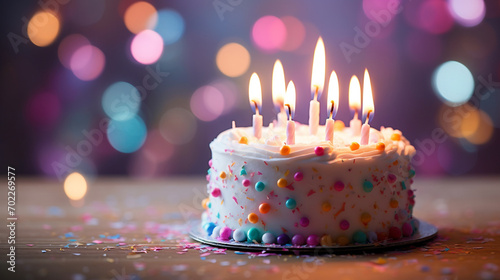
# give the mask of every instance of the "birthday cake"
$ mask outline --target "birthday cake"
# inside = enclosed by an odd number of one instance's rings
[[[416,151],[400,131],[391,128],[369,129],[370,138],[368,145],[359,145],[359,136],[348,127],[344,127],[342,122],[336,122],[333,142],[325,141],[325,126],[320,126],[315,136],[310,134],[307,125],[296,124],[295,145],[286,145],[285,128],[271,125],[262,129],[262,138],[253,137],[252,127],[234,127],[223,132],[210,144],[212,155],[207,177],[208,198],[203,201],[202,227],[208,237],[220,240],[286,245],[331,246],[381,242],[412,236],[418,229],[418,221],[411,216],[416,199],[411,187],[415,173],[409,162]]]

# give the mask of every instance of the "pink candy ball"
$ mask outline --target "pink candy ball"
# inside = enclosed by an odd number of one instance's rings
[[[387,175],[387,178],[388,182],[392,184],[393,183],[395,183],[397,178],[394,174],[390,173]]]
[[[232,230],[228,227],[227,226],[223,227],[220,231],[220,239],[225,240],[229,240],[232,236]]]
[[[294,179],[295,181],[299,181],[303,180],[303,173],[301,172],[296,172],[294,175]]]
[[[317,246],[320,242],[320,238],[316,235],[311,235],[307,237],[307,245],[312,246]]]
[[[342,230],[347,230],[350,226],[349,222],[346,220],[342,220],[339,225]]]
[[[314,151],[317,156],[321,156],[324,155],[324,148],[320,146],[316,147],[315,146]]]
[[[300,225],[303,227],[307,227],[309,224],[309,219],[306,217],[302,217],[300,220]]]
[[[334,183],[334,189],[337,191],[341,191],[343,190],[345,186],[343,182],[342,181],[338,181]]]
[[[405,222],[402,227],[402,234],[404,237],[408,237],[412,235],[413,233],[413,229],[411,225],[409,224],[411,223]]]
[[[243,186],[247,187],[250,186],[251,183],[250,180],[246,179],[245,178],[242,182]]]
[[[214,188],[211,193],[213,197],[219,197],[221,194],[221,192],[219,188]]]

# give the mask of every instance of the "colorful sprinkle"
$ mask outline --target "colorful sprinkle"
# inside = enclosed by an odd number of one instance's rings
[[[366,234],[362,231],[356,231],[353,235],[353,241],[356,243],[363,244],[367,242],[367,238]]]
[[[405,222],[402,227],[402,234],[404,237],[408,237],[412,235],[413,233],[413,228],[410,223],[406,222]]]
[[[289,155],[291,150],[289,146],[287,145],[283,145],[280,149],[280,154],[286,156],[284,155]]]
[[[339,236],[337,239],[337,244],[341,246],[345,246],[349,244],[350,242],[349,238],[345,236]]]
[[[318,146],[314,148],[314,151],[317,156],[321,156],[324,155],[324,148],[320,146]]]
[[[320,238],[316,235],[310,235],[309,237],[308,235],[307,241],[307,245],[312,246],[317,246],[320,242]]]
[[[250,228],[247,233],[248,240],[251,241],[260,242],[261,235],[259,230],[256,228]]]
[[[221,192],[219,188],[214,188],[211,193],[213,197],[219,197],[221,194]]]
[[[304,245],[306,243],[306,239],[301,235],[297,234],[292,237],[292,244],[295,245],[299,245],[297,246]]]
[[[406,185],[404,181],[401,181],[401,184],[402,190],[406,190]]]
[[[365,180],[363,183],[363,190],[368,193],[372,191],[373,189],[373,184],[369,181]]]
[[[231,228],[230,228],[226,226],[227,227],[223,227],[220,231],[220,235],[219,233],[221,239],[223,240],[227,240],[231,239],[232,233],[232,232]]]
[[[409,178],[413,178],[415,175],[415,170],[411,169],[409,171]]]
[[[280,245],[285,245],[290,243],[290,239],[288,235],[283,233],[284,234],[279,235],[277,238],[277,243]]]
[[[268,232],[267,232],[263,234],[262,239],[263,243],[270,244],[272,244],[276,242],[276,238],[272,233]]]
[[[309,224],[309,219],[306,217],[302,217],[300,220],[300,225],[303,227],[307,227]]]
[[[296,172],[294,175],[294,180],[297,181],[302,181],[303,179],[303,173],[301,172]]]
[[[401,139],[401,135],[396,133],[393,133],[391,136],[391,140],[396,141],[400,141]]]
[[[259,212],[263,214],[265,214],[269,212],[271,208],[270,204],[266,203],[263,203],[259,205]]]
[[[210,210],[211,206],[211,202],[208,202],[207,205],[207,206]]]
[[[262,182],[260,181],[255,184],[255,189],[259,192],[263,191],[265,188],[265,184]]]
[[[249,181],[251,180],[245,179],[242,181],[242,185],[246,187],[250,186],[251,182]]]
[[[244,176],[242,175],[247,175],[247,173],[245,169],[243,167],[240,172],[240,175]]]
[[[296,207],[296,203],[295,199],[290,198],[290,200],[289,198],[286,202],[286,207],[289,209],[294,209]]]
[[[355,142],[352,142],[350,146],[351,151],[354,151],[359,149],[360,147],[359,143]]]
[[[401,238],[402,237],[402,233],[400,229],[398,227],[394,227],[394,226],[389,228],[389,238],[394,239],[396,240]]]
[[[324,202],[322,205],[322,211],[326,212],[330,211],[332,207],[330,203],[328,202]]]
[[[277,182],[278,187],[283,188],[285,188],[288,184],[287,180],[284,178],[280,178]]]
[[[372,218],[370,214],[365,212],[366,213],[362,213],[360,219],[361,221],[365,226],[370,222]]]
[[[233,233],[233,239],[238,242],[242,242],[246,240],[247,238],[245,232],[241,229],[236,229]]]
[[[254,224],[258,222],[259,220],[258,215],[254,213],[250,213],[248,216],[248,218],[249,222]]]
[[[380,142],[376,144],[376,149],[380,151],[384,151],[385,149],[385,144],[382,142]]]
[[[339,224],[339,225],[342,230],[345,230],[349,229],[350,225],[348,221],[346,220],[342,220]]]
[[[343,182],[341,181],[336,181],[334,184],[334,189],[337,191],[341,191],[343,190],[345,186]]]
[[[239,141],[240,144],[248,144],[248,138],[244,136],[242,136]]]
[[[213,162],[211,158],[208,162],[209,167],[212,167]]]
[[[227,176],[225,172],[223,171],[222,171],[219,176],[221,179],[225,179]]]
[[[391,199],[390,203],[390,207],[393,208],[397,208],[399,204],[397,200],[395,199]]]
[[[324,235],[320,238],[320,244],[323,246],[331,246],[333,245],[333,241],[331,236],[326,234]]]

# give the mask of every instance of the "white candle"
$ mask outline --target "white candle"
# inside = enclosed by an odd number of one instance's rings
[[[295,122],[293,121],[294,111],[295,113],[296,94],[296,90],[293,81],[290,81],[287,88],[285,97],[284,101],[284,105],[287,110],[288,119],[287,123],[286,132],[286,143],[289,145],[294,145],[295,143]]]
[[[262,102],[262,92],[260,80],[257,74],[253,73],[251,76],[249,84],[249,101],[251,106],[255,113],[253,116],[253,133],[256,138],[261,138],[262,134],[263,119],[259,112],[259,108]]]
[[[352,75],[349,86],[349,106],[351,111],[354,115],[352,120],[350,122],[350,127],[351,133],[354,137],[360,135],[361,127],[361,122],[358,118],[358,112],[361,106],[361,88],[360,83],[356,75]]]
[[[286,120],[286,114],[284,110],[284,98],[286,90],[284,70],[283,66],[280,60],[276,60],[273,68],[272,81],[272,95],[273,103],[277,112],[277,127],[285,126]]]
[[[312,99],[310,103],[309,116],[309,129],[311,134],[315,135],[317,132],[319,124],[319,115],[320,109],[318,100],[321,95],[324,86],[326,66],[325,57],[325,49],[323,41],[321,37],[320,37],[317,42],[314,54],[312,71],[311,88]]]
[[[365,120],[365,125],[364,123],[361,130],[361,134],[360,145],[368,145],[370,136],[370,127],[369,123],[374,115],[374,105],[373,96],[370,78],[367,69],[365,69],[363,85],[363,117]]]
[[[325,128],[325,140],[333,144],[334,132],[334,119],[338,110],[339,96],[340,91],[339,86],[338,78],[334,70],[332,72],[329,79],[328,94],[327,111],[329,114],[327,121],[326,119]]]

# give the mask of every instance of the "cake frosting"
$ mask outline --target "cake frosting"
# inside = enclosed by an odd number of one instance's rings
[[[368,145],[358,145],[360,136],[342,125],[336,126],[333,142],[325,141],[325,127],[320,125],[316,135],[310,135],[308,126],[297,123],[295,145],[286,145],[285,127],[272,125],[263,128],[260,139],[253,137],[252,127],[234,127],[223,132],[210,144],[212,155],[207,177],[208,198],[203,201],[202,226],[208,236],[223,240],[301,245],[345,245],[358,243],[379,242],[389,239],[397,239],[414,234],[418,227],[418,221],[413,219],[414,193],[411,187],[415,173],[410,164],[415,149],[400,131],[390,128],[370,129],[370,140]]]

